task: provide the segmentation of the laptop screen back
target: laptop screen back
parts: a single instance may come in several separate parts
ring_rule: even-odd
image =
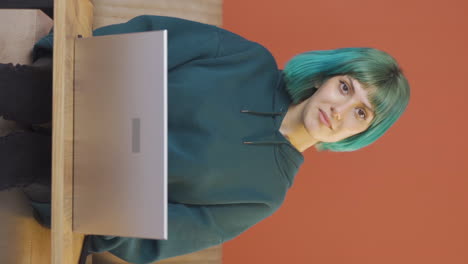
[[[74,120],[73,228],[74,232],[89,234],[134,237],[156,239],[167,239],[167,30],[79,38],[75,40]]]

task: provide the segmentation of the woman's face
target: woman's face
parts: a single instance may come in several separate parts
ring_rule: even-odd
[[[374,115],[373,109],[368,98],[368,91],[355,79],[347,75],[341,75],[332,77],[322,84],[314,94],[306,100],[303,112],[301,117],[305,128],[313,138],[321,142],[336,142],[364,131],[369,127]]]

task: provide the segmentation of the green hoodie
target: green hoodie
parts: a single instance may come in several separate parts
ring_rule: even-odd
[[[285,88],[282,71],[278,69],[275,59],[267,49],[258,43],[250,41],[236,34],[215,26],[173,17],[142,15],[120,24],[110,25],[94,30],[93,36],[129,33],[167,29],[168,33],[168,240],[157,240],[123,237],[92,235],[87,251],[91,253],[107,251],[126,261],[139,264],[152,262],[197,251],[229,241],[272,214],[281,206],[299,168],[305,157],[278,131],[291,100]],[[52,56],[53,31],[34,45],[33,60],[43,56]],[[31,201],[37,217],[44,225],[50,226],[50,204]]]

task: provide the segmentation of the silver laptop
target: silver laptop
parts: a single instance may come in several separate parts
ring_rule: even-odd
[[[133,237],[156,239],[167,239],[167,72],[167,30],[136,33],[76,38],[75,44],[74,122],[73,207],[73,231],[88,234]]]

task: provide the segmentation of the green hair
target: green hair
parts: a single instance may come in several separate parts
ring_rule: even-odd
[[[369,93],[369,99],[375,110],[375,116],[370,125],[365,131],[336,142],[320,142],[314,145],[318,151],[327,150],[340,152],[357,150],[371,144],[384,134],[396,121],[402,114],[408,105],[410,94],[409,84],[396,60],[386,52],[372,48],[340,48],[342,49],[311,51],[302,53],[295,56],[287,62],[283,71],[287,90],[292,99],[292,104],[297,104],[313,95],[319,85],[325,83],[328,79],[338,75],[348,75],[359,81],[365,89],[372,87],[377,88]]]

